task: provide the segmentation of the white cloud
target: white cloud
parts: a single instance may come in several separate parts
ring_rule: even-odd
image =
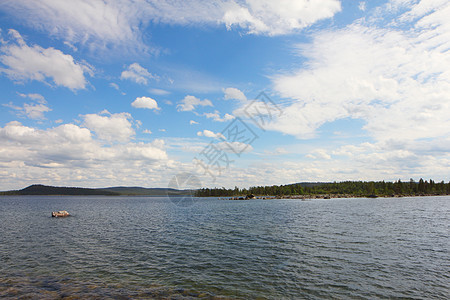
[[[37,28],[65,41],[67,45],[75,50],[77,45],[92,50],[115,51],[120,55],[131,52],[149,52],[157,54],[159,49],[145,45],[142,38],[144,30],[150,22],[155,23],[186,25],[199,25],[208,24],[214,26],[225,25],[229,28],[237,27],[253,34],[265,34],[270,35],[285,34],[309,26],[318,21],[329,18],[341,10],[340,2],[336,0],[311,1],[303,0],[283,0],[275,2],[270,0],[220,0],[216,1],[184,0],[167,1],[155,0],[140,1],[122,0],[103,1],[99,0],[73,0],[67,3],[56,0],[31,1],[27,0],[0,1],[0,10],[12,15],[20,24],[25,24],[33,28]]]
[[[44,104],[25,103],[23,107],[23,111],[25,115],[32,119],[45,119],[44,114],[46,112],[48,112],[52,110]]]
[[[119,85],[115,83],[112,82],[108,85],[111,87],[120,92],[121,95],[126,95],[126,92],[125,94],[122,90],[121,92]]]
[[[84,75],[86,73],[92,75],[92,71],[90,67],[85,64],[75,62],[72,56],[65,54],[59,50],[52,48],[43,48],[37,45],[29,47],[17,31],[10,29],[9,33],[14,40],[0,46],[0,61],[4,67],[0,67],[0,72],[3,73],[12,80],[19,82],[30,80],[35,80],[47,83],[49,78],[56,86],[63,86],[72,90],[85,89],[88,83]]]
[[[383,28],[370,26],[362,20],[343,29],[319,32],[313,36],[313,43],[299,45],[299,54],[308,59],[302,68],[290,74],[277,76],[274,80],[274,87],[282,97],[292,99],[292,104],[286,106],[283,115],[270,125],[271,129],[303,138],[313,137],[322,124],[345,118],[362,119],[366,121],[364,128],[376,141],[399,140],[417,140],[425,138],[438,138],[450,135],[450,52],[446,50],[450,49],[450,22],[445,13],[450,13],[450,3],[423,2],[419,4],[410,6],[409,11],[397,17],[400,21],[412,14],[422,16],[411,23],[405,23],[398,27],[390,26]],[[427,3],[426,13],[418,13],[417,8],[423,3]]]
[[[152,131],[148,129],[146,129],[142,131],[144,132],[142,133],[151,134],[152,134]]]
[[[0,9],[8,12],[29,26],[46,31],[53,36],[69,42],[71,45],[75,44],[93,49],[99,49],[106,50],[110,49],[127,50],[130,48],[136,48],[141,49],[146,48],[141,41],[139,29],[140,23],[145,22],[144,16],[141,8],[147,6],[145,2],[137,3],[132,3],[129,1],[123,1],[75,0],[65,3],[55,0],[32,1],[22,0],[15,1],[3,1],[0,5]]]
[[[24,94],[22,93],[17,93],[20,97],[32,99],[38,103],[26,103],[22,106],[15,105],[11,102],[8,104],[3,104],[3,106],[8,107],[17,111],[19,116],[25,116],[31,119],[40,120],[45,119],[44,113],[52,111],[47,105],[46,106],[47,102],[43,96],[39,94],[35,93]]]
[[[232,87],[224,89],[224,99],[226,100],[235,99],[243,102],[247,100],[247,99],[243,92],[236,88],[233,88]]]
[[[157,102],[153,99],[149,97],[139,97],[134,100],[131,105],[136,108],[142,108],[158,110],[160,109],[158,106]]]
[[[74,46],[74,45],[67,41],[64,41],[63,44],[70,48],[72,50],[76,52],[77,50],[78,52],[78,48]]]
[[[57,127],[42,130],[23,125],[15,120],[0,128],[0,176],[3,187],[22,188],[28,184],[37,183],[36,179],[45,184],[89,186],[109,186],[121,183],[130,185],[137,184],[145,186],[144,181],[151,182],[158,180],[158,184],[162,184],[165,179],[156,177],[154,172],[162,174],[169,163],[164,142],[159,139],[149,143],[104,144],[100,141],[95,139],[89,129],[72,124],[64,124]],[[20,177],[22,182],[18,183],[15,177]]]
[[[217,147],[228,153],[234,154],[239,153],[239,154],[243,153],[247,153],[253,151],[253,147],[249,144],[244,143],[235,141],[236,142],[229,142],[223,141],[225,142],[220,142],[216,144]]]
[[[138,128],[139,129],[142,125],[142,121],[138,120],[135,120],[134,123],[137,129]]]
[[[311,1],[305,0],[282,0],[278,1],[266,0],[247,0],[245,4],[239,4],[233,1],[228,6],[223,17],[223,21],[229,29],[235,25],[247,30],[249,33],[256,34],[277,35],[284,34],[307,27],[318,21],[332,17],[341,10],[341,6],[340,1],[334,0]]]
[[[120,78],[123,80],[130,80],[135,82],[139,84],[147,85],[149,79],[159,80],[159,76],[150,73],[148,70],[141,66],[137,63],[132,63],[134,64],[129,65],[126,70],[123,71]]]
[[[167,95],[171,94],[170,93],[169,91],[161,89],[156,88],[152,88],[148,91],[153,94],[162,96]]]
[[[271,156],[275,156],[284,155],[289,153],[285,148],[281,147],[277,147],[274,151],[264,150],[263,156],[264,155]]]
[[[320,159],[327,160],[331,159],[331,155],[327,153],[327,150],[323,149],[315,149],[315,150],[310,153],[311,154],[306,155],[306,157],[314,159]]]
[[[44,97],[40,94],[35,93],[23,94],[19,93],[19,97],[20,96],[24,98],[29,98],[33,100],[38,101],[40,103],[45,104],[47,103]]]
[[[358,6],[359,10],[364,11],[366,10],[366,2],[362,1],[360,1]]]
[[[368,151],[375,150],[375,146],[372,144],[365,142],[367,143],[363,143],[360,145],[346,145],[342,146],[337,149],[332,151],[332,154],[335,155],[345,156],[352,157],[361,153]]]
[[[118,85],[119,84],[114,83],[110,83],[109,86],[119,91],[120,89]]]
[[[190,120],[190,125],[199,124],[199,123],[193,120]]]
[[[213,138],[220,138],[225,139],[225,137],[220,133],[215,133],[212,131],[208,130],[198,131],[197,134],[199,136],[203,136]]]
[[[155,140],[152,144],[138,143],[133,143],[125,145],[119,145],[117,148],[121,150],[120,157],[121,159],[142,160],[157,160],[166,159],[167,155],[163,149],[160,149],[164,146],[164,142],[161,140]]]
[[[15,120],[0,128],[0,179],[3,189],[23,188],[39,179],[39,183],[67,186],[101,187],[115,185],[166,186],[169,178],[183,170],[189,172],[195,172],[193,165],[167,159],[166,147],[170,148],[174,142],[166,143],[158,139],[150,143],[104,144],[88,129],[72,124],[64,124],[57,127],[43,130],[23,125]],[[229,169],[223,171],[218,180],[222,186],[233,188],[238,181],[240,186],[283,184],[302,181],[365,180],[386,180],[432,178],[436,180],[447,179],[450,166],[450,140],[446,138],[439,141],[400,145],[365,143],[357,145],[344,145],[338,150],[354,153],[349,159],[333,159],[337,155],[347,155],[333,152],[333,158],[329,160],[316,159],[310,161],[265,159],[250,161],[237,161],[228,144],[220,142],[215,144],[228,153],[232,161]],[[192,139],[179,139],[177,147],[187,151],[186,144],[193,148],[189,151],[197,153],[207,145]],[[211,181],[207,174],[202,177],[198,175],[206,187]],[[253,149],[244,145],[235,145],[246,152]]]
[[[344,157],[337,159],[333,156],[329,159],[314,158],[313,160],[306,160],[295,158],[290,160],[285,157],[272,157],[269,161],[266,157],[259,160],[236,160],[232,153],[236,153],[222,143],[223,150],[231,154],[229,158],[236,161],[231,163],[230,168],[223,171],[218,181],[221,185],[233,188],[237,182],[242,182],[241,186],[282,184],[306,181],[319,181],[323,182],[353,180],[396,180],[400,178],[404,180],[424,178],[432,178],[437,181],[443,180],[448,181],[448,169],[450,165],[450,140],[446,139],[439,150],[441,154],[430,156],[430,148],[436,150],[435,145],[430,145],[421,149],[422,153],[418,152],[416,148],[408,148],[409,144],[403,149],[389,148],[383,144],[357,145],[353,146],[367,149],[348,158]],[[211,178],[201,178],[205,185],[211,182]],[[331,153],[330,149],[322,149],[327,153]],[[304,147],[305,143],[300,145]]]
[[[219,116],[221,115],[219,113],[217,110],[213,113],[204,113],[203,115],[207,117],[208,119],[212,119],[215,121],[220,122],[224,122],[229,121],[234,119],[235,117],[227,113],[225,114],[223,118]]]
[[[177,110],[180,111],[191,111],[195,110],[196,106],[213,106],[213,105],[210,100],[207,99],[201,100],[195,97],[196,96],[187,95],[177,106]]]
[[[260,95],[262,96],[248,103],[241,103],[241,106],[233,111],[233,115],[236,116],[247,119],[251,119],[251,122],[259,127],[264,130],[271,129],[273,130],[275,125],[272,121],[274,120],[278,121],[283,120],[279,117],[283,115],[283,109],[264,94]],[[296,120],[298,118],[295,114],[291,116]]]
[[[82,116],[84,120],[83,125],[94,132],[99,139],[108,142],[128,142],[135,134],[135,132],[130,121],[132,118],[129,113],[124,113],[110,114],[107,112],[103,112],[100,114],[87,114]]]

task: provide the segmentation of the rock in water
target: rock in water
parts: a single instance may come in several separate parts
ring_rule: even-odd
[[[52,217],[66,217],[70,215],[67,211],[59,211],[55,212],[52,212]]]

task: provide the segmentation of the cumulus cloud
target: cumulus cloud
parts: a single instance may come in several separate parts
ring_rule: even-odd
[[[220,133],[215,133],[212,131],[208,130],[198,131],[197,134],[199,136],[203,136],[213,138],[220,138],[225,139],[225,137]]]
[[[102,140],[95,139],[95,135],[88,129],[72,124],[64,124],[53,128],[41,129],[25,126],[15,120],[0,128],[0,177],[3,189],[22,188],[28,184],[36,183],[36,178],[40,178],[44,184],[98,187],[117,185],[164,186],[169,178],[180,171],[195,172],[193,165],[172,161],[168,157],[165,149],[173,146],[174,141],[165,142],[161,140],[155,140],[149,143],[105,144]],[[286,182],[343,180],[372,180],[377,179],[395,180],[399,178],[407,180],[411,177],[418,179],[432,173],[434,178],[447,178],[450,165],[450,140],[446,138],[439,141],[424,142],[420,145],[414,143],[398,145],[375,143],[364,143],[356,145],[344,145],[334,151],[323,149],[331,155],[344,157],[340,160],[334,159],[327,160],[319,159],[305,161],[265,159],[254,161],[231,162],[230,168],[221,174],[220,184],[232,188],[240,181],[244,186],[259,185],[286,184]],[[228,153],[231,160],[237,160],[227,143],[219,142],[215,145]],[[179,139],[179,147],[184,147],[190,143],[185,139]],[[208,175],[202,176],[198,175],[205,184],[211,181]],[[203,145],[191,150],[197,153],[203,149]],[[240,146],[245,151],[252,151],[251,145],[248,149],[244,144]],[[191,141],[192,146],[199,145]]]
[[[25,103],[22,107],[13,105],[14,104],[10,103],[8,104],[4,104],[4,106],[11,108],[18,111],[20,116],[21,115],[25,116],[31,119],[35,119],[40,120],[45,119],[44,113],[48,112],[52,110],[47,106],[45,104],[39,103]]]
[[[283,157],[271,157],[271,159],[264,158],[250,161],[246,160],[232,162],[229,169],[221,173],[219,184],[233,188],[237,182],[244,182],[244,186],[259,185],[285,184],[289,182],[314,181],[357,180],[396,180],[400,178],[404,180],[424,178],[432,178],[438,181],[443,179],[447,181],[450,164],[450,139],[439,140],[439,154],[436,148],[437,141],[433,144],[420,145],[411,143],[406,145],[396,146],[379,143],[365,143],[353,145],[344,145],[345,152],[352,151],[352,146],[360,149],[351,156],[334,153],[335,144],[328,149],[324,148],[319,153],[327,154],[332,157],[328,159],[320,158],[315,150],[305,149],[305,143],[300,143],[297,153],[311,153],[315,155],[312,160]],[[231,160],[235,160],[233,153],[239,152],[234,150],[225,143],[220,143],[219,147],[228,153]],[[245,152],[252,150],[251,145],[247,150],[244,143],[241,147]],[[210,178],[202,178],[202,182],[211,182]],[[337,159],[337,155],[342,155]]]
[[[243,102],[247,100],[247,99],[243,92],[236,88],[233,88],[232,87],[224,89],[224,99],[227,100],[233,99],[234,100],[238,100]]]
[[[234,116],[227,113],[223,116],[225,117],[221,117],[218,111],[217,110],[213,113],[204,113],[203,115],[209,119],[213,119],[215,121],[220,122],[224,122],[232,120],[235,118]]]
[[[359,21],[342,29],[319,32],[313,36],[313,43],[298,45],[299,54],[307,59],[302,68],[290,74],[279,75],[274,80],[274,88],[285,98],[292,99],[291,104],[286,106],[283,115],[270,125],[271,129],[302,138],[308,138],[314,136],[321,125],[344,118],[363,119],[367,124],[362,128],[378,141],[397,140],[417,140],[427,138],[437,138],[450,135],[450,59],[449,20],[445,15],[450,12],[450,4],[446,2],[431,2],[427,1],[410,6],[408,10],[395,18],[401,22],[397,27],[393,25],[385,28],[370,26],[374,20],[382,21],[379,13],[367,24]]]
[[[123,71],[120,78],[123,80],[130,80],[135,82],[139,84],[147,85],[149,79],[159,80],[159,76],[150,73],[148,70],[141,66],[137,63],[132,63],[134,64],[129,65],[126,70]]]
[[[213,106],[213,105],[210,100],[207,99],[201,100],[195,97],[196,96],[187,95],[177,106],[177,110],[180,111],[191,111],[195,110],[196,106]]]
[[[11,102],[7,104],[3,104],[3,106],[16,110],[18,115],[27,117],[31,119],[40,120],[45,119],[44,113],[48,112],[52,110],[47,106],[47,102],[43,96],[39,94],[35,93],[24,94],[22,93],[18,93],[19,97],[28,98],[37,102],[38,103],[26,103],[22,105],[24,106],[19,106],[15,105]]]
[[[190,120],[190,125],[199,124],[199,123],[193,120]]]
[[[129,113],[122,113],[110,114],[109,112],[105,112],[100,114],[87,114],[82,116],[83,120],[84,118],[83,126],[94,132],[99,139],[108,142],[122,142],[120,143],[128,142],[135,134],[131,121],[132,117]]]
[[[0,62],[4,66],[0,67],[0,72],[17,82],[22,82],[30,80],[34,80],[66,87],[72,90],[85,89],[88,83],[85,77],[85,73],[92,75],[92,70],[88,65],[81,63],[76,63],[71,55],[65,54],[59,50],[52,48],[43,48],[37,45],[28,46],[17,30],[10,29],[9,33],[12,38],[8,43],[5,43],[0,46]],[[47,82],[50,78],[51,82]]]
[[[157,104],[156,100],[153,99],[149,97],[138,97],[133,101],[131,105],[136,108],[141,108],[159,110],[158,104]]]
[[[2,172],[0,176],[4,185],[19,187],[13,178],[17,176],[21,178],[21,185],[35,183],[37,177],[48,181],[42,183],[68,185],[77,185],[76,182],[81,182],[83,186],[104,185],[124,183],[130,184],[140,182],[137,173],[142,177],[144,173],[146,180],[153,180],[155,170],[160,171],[166,167],[168,160],[164,142],[160,140],[155,140],[149,143],[106,144],[96,139],[94,134],[89,129],[72,124],[63,124],[53,128],[41,129],[26,126],[17,121],[13,121],[0,128],[0,167]]]

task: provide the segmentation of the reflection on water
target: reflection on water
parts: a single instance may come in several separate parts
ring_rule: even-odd
[[[84,298],[88,297],[184,299],[196,298],[213,299],[246,298],[374,298],[378,297],[447,298],[450,284],[449,229],[450,197],[440,197],[389,199],[347,199],[304,201],[298,200],[270,200],[232,201],[213,199],[198,199],[192,207],[181,208],[165,198],[127,197],[27,197],[0,197],[0,297],[58,298],[63,297]],[[51,211],[69,210],[72,216],[67,218],[51,218]]]

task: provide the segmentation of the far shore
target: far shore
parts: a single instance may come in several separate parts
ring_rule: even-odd
[[[395,198],[418,197],[427,197],[446,196],[450,196],[449,194],[436,194],[404,195],[363,195],[341,194],[337,195],[325,194],[320,194],[316,195],[294,195],[272,196],[255,196],[251,198],[244,196],[219,197],[218,198],[226,200],[260,200],[283,199],[298,199],[302,200],[323,199],[338,199],[343,198],[341,199],[350,198]],[[211,196],[215,198],[217,197]]]

